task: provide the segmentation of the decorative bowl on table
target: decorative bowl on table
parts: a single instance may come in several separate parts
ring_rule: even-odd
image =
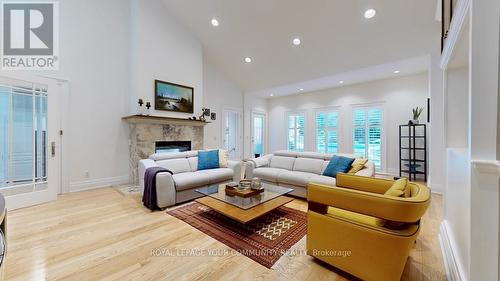
[[[237,188],[241,190],[250,188],[252,184],[252,180],[248,179],[242,179],[244,180],[240,180],[239,185]]]

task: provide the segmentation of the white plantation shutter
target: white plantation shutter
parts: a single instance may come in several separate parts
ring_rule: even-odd
[[[305,121],[304,113],[289,113],[288,116],[288,134],[287,149],[293,151],[304,151],[304,141],[305,143],[304,135],[305,129],[304,131]]]
[[[377,169],[381,169],[382,165],[382,138],[383,110],[378,107],[366,107],[364,108],[355,108],[353,112],[353,150],[355,155],[368,159],[374,163]]]
[[[338,112],[334,111],[332,112],[316,112],[316,148],[317,152],[326,153],[338,153]]]

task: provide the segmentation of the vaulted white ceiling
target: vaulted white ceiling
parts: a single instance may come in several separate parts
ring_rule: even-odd
[[[253,92],[335,75],[369,67],[426,55],[434,48],[439,48],[439,40],[440,24],[434,20],[436,1],[426,0],[268,0],[163,0],[168,9],[185,25],[189,28],[202,43],[206,59],[213,64],[244,91]],[[378,14],[372,19],[364,19],[363,14],[367,8],[375,8]],[[291,40],[298,36],[303,43],[299,46],[294,46]],[[210,23],[212,18],[217,18],[220,25],[214,28]],[[244,63],[244,57],[252,57],[252,63]]]

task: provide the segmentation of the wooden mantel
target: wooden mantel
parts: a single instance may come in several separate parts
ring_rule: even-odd
[[[170,124],[174,125],[197,126],[204,126],[210,123],[205,121],[196,120],[192,120],[181,118],[167,117],[157,116],[135,115],[129,115],[131,116],[122,117],[122,119],[129,123],[138,124],[138,123],[147,124],[154,124],[165,125]]]

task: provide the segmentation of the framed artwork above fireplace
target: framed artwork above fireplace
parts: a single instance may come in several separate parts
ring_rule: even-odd
[[[187,113],[194,113],[194,88],[192,87],[182,85],[158,80],[155,80],[155,110],[168,111]]]

